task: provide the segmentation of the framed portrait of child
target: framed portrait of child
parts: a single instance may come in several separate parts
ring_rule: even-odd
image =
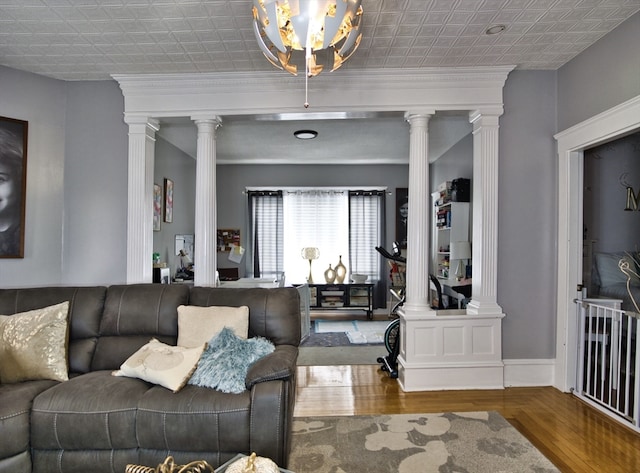
[[[27,153],[28,121],[4,117],[0,117],[0,258],[24,258],[25,211],[27,164]]]

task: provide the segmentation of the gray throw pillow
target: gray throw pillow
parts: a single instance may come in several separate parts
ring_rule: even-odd
[[[206,349],[199,361],[196,369],[190,380],[189,384],[205,387],[213,388],[226,393],[240,393],[246,390],[245,379],[250,365],[261,358],[275,351],[275,347],[271,341],[261,337],[256,337],[245,339],[240,338],[230,329],[225,327],[220,333],[211,338]]]

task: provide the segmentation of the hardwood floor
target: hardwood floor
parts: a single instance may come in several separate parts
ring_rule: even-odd
[[[565,394],[551,387],[521,388],[509,388],[501,390],[445,391],[407,393],[401,390],[396,380],[391,379],[374,365],[351,366],[298,366],[298,389],[294,416],[356,415],[405,413],[495,410],[504,417],[563,472],[633,473],[640,472],[640,435],[610,419],[570,394]]]

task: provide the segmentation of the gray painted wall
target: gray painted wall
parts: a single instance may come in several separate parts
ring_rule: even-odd
[[[176,270],[175,245],[175,235],[180,234],[194,234],[195,220],[195,187],[196,165],[195,160],[162,138],[157,138],[156,143],[155,156],[154,183],[158,184],[164,188],[164,179],[168,178],[174,181],[173,221],[171,223],[161,222],[160,232],[154,232],[153,250],[161,254],[161,261],[168,263],[174,275]]]
[[[31,286],[50,283],[59,283],[61,279],[63,256],[62,252],[64,199],[65,121],[66,113],[67,85],[63,82],[0,66],[0,115],[28,121],[27,180],[25,254],[24,259],[0,259],[0,287]]]
[[[83,82],[67,82],[66,145],[64,172],[64,219],[63,270],[61,283],[83,285],[124,283],[126,279],[127,198],[128,154],[128,128],[123,120],[124,99],[117,83],[110,81]]]
[[[555,356],[556,265],[557,165],[553,134],[556,129],[555,116],[556,93],[554,72],[546,71],[511,72],[504,90],[504,113],[500,120],[499,158],[498,247],[498,273],[497,290],[498,301],[506,314],[503,324],[503,356],[508,359],[529,358],[550,358]]]
[[[640,94],[640,13],[636,13],[610,33],[558,70],[558,132],[576,124]]]
[[[438,160],[431,164],[429,170],[430,186],[432,190],[436,189],[439,184],[446,181],[450,181],[456,178],[462,178],[473,179],[473,144],[472,127],[469,123],[469,134],[467,135],[441,156]]]

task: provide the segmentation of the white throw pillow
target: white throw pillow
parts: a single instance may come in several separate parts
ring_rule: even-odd
[[[0,315],[0,381],[4,384],[15,383],[29,380],[50,379],[58,381],[68,381],[68,363],[67,358],[69,301],[51,306],[20,313],[10,316]]]
[[[249,313],[249,308],[246,306],[237,307],[217,306],[210,306],[206,307],[182,305],[178,307],[178,338],[177,345],[185,347],[195,347],[207,342],[213,337],[221,332],[224,327],[230,328],[239,337],[243,339],[248,339]]]
[[[194,348],[189,348],[168,345],[153,339],[132,355],[121,365],[120,370],[112,372],[113,376],[123,376],[141,379],[148,382],[160,385],[175,392],[179,391],[187,382],[195,370],[198,362],[207,344]]]

